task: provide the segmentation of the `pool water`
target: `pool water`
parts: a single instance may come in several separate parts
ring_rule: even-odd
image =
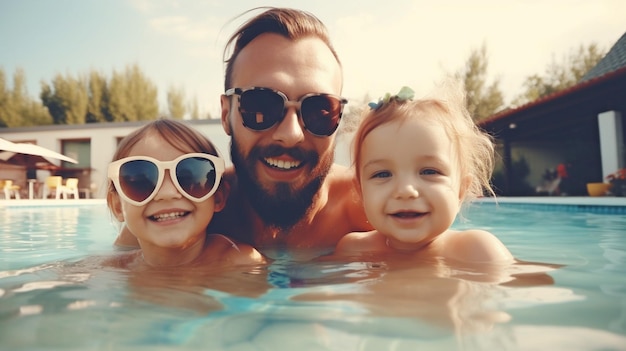
[[[473,205],[465,216],[468,220],[455,222],[455,228],[484,228],[497,235],[523,264],[496,268],[497,273],[489,274],[471,267],[452,266],[444,262],[426,262],[412,267],[399,261],[356,260],[352,262],[324,261],[295,262],[287,255],[266,267],[245,267],[219,273],[211,268],[196,270],[163,269],[136,273],[102,266],[93,258],[114,253],[112,243],[118,231],[104,204],[84,206],[0,207],[0,350],[300,350],[626,350],[626,215],[604,214],[487,203]]]

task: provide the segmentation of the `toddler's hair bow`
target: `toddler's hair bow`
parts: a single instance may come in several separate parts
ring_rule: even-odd
[[[409,87],[403,86],[400,90],[396,95],[391,95],[390,93],[386,93],[383,97],[378,100],[378,102],[370,102],[368,105],[371,110],[377,110],[383,106],[384,104],[389,103],[392,99],[401,102],[413,100],[414,96],[414,91]]]

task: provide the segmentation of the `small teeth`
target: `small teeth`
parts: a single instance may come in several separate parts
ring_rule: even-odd
[[[277,168],[286,169],[290,169],[298,167],[300,164],[300,162],[292,161],[287,161],[268,158],[266,158],[265,161],[272,166]]]
[[[185,216],[185,212],[173,212],[171,213],[166,213],[155,215],[152,216],[153,219],[160,222],[160,221],[164,221],[171,220]]]

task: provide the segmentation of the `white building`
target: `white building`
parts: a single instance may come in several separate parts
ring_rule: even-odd
[[[73,125],[56,125],[0,129],[0,137],[13,142],[29,142],[63,154],[79,161],[75,164],[51,160],[61,168],[54,171],[38,170],[36,175],[37,181],[34,185],[34,197],[39,199],[42,195],[42,184],[49,175],[60,175],[64,178],[79,178],[80,197],[105,198],[106,182],[106,170],[120,140],[132,131],[148,121],[140,122],[100,123]],[[230,165],[230,137],[224,133],[220,119],[205,119],[203,120],[188,120],[184,121],[204,134],[215,144],[226,160]],[[22,198],[27,197],[28,179],[25,167],[18,167],[0,163],[0,180],[10,179],[22,188]],[[337,162],[347,165],[348,161],[347,149],[342,139],[338,137],[339,146],[337,156]]]
[[[35,197],[41,197],[41,185],[51,173],[67,178],[74,177],[78,178],[81,197],[88,196],[101,198],[105,196],[106,180],[106,170],[119,141],[132,131],[148,121],[139,122],[107,123],[72,125],[56,125],[0,129],[0,137],[13,142],[29,142],[63,154],[79,161],[77,165],[56,160],[50,160],[62,168],[54,171],[39,170],[36,175],[38,182],[35,191]],[[185,121],[211,139],[228,160],[229,138],[223,131],[220,120],[216,119]],[[0,164],[0,179],[11,179],[23,189],[27,189],[27,175],[24,167],[17,167]]]

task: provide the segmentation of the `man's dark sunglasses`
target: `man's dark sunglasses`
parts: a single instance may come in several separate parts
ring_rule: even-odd
[[[295,106],[299,117],[302,121],[304,128],[314,135],[319,136],[330,136],[335,132],[339,125],[343,110],[343,106],[348,102],[345,98],[330,94],[312,93],[304,95],[298,101],[290,101],[284,93],[273,89],[258,87],[246,88],[248,89],[236,88],[227,89],[225,96],[239,95],[239,111],[242,117],[243,123],[247,128],[257,131],[266,130],[281,122],[290,106]]]

